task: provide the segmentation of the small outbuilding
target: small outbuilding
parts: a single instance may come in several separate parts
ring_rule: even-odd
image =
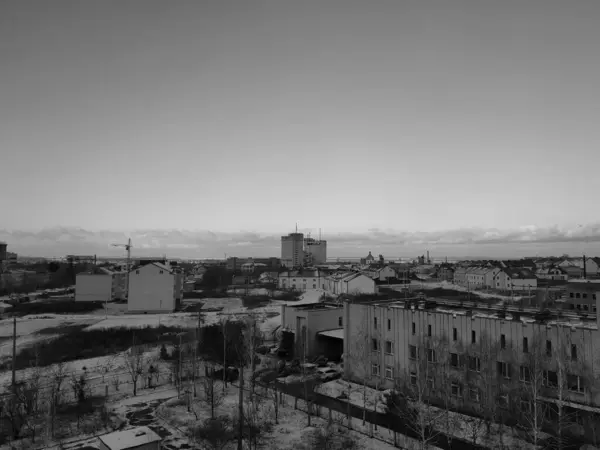
[[[148,427],[138,427],[132,429],[110,433],[99,437],[101,450],[160,450],[162,438]]]

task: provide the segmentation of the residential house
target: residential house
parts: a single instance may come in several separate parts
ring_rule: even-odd
[[[363,270],[362,273],[377,281],[385,281],[391,278],[396,278],[396,272],[390,266],[385,266],[385,267]]]
[[[453,266],[449,264],[443,263],[444,264],[440,264],[437,268],[437,276],[438,280],[452,282],[454,278],[454,268]]]
[[[600,280],[592,280],[576,279],[568,282],[565,297],[566,301],[565,303],[566,309],[576,310],[585,313],[589,312],[593,314],[597,312],[596,306],[597,294],[600,290]]]
[[[159,435],[146,426],[126,430],[114,432],[99,436],[100,446],[100,450],[160,450],[162,439]]]
[[[517,268],[505,268],[496,274],[494,281],[495,285],[494,288],[496,289],[508,291],[526,291],[537,288],[537,279],[531,270],[524,268],[519,269]]]
[[[343,308],[342,304],[324,303],[313,303],[301,305],[283,305],[281,315],[282,329],[292,331],[295,337],[297,357],[302,357],[302,352],[306,351],[307,358],[324,354],[328,359],[335,359],[340,357],[343,351]],[[323,331],[328,331],[325,336],[320,336]],[[323,339],[327,337],[331,339]]]
[[[564,266],[556,266],[561,268],[561,270],[567,274],[569,280],[574,279],[578,279],[583,278],[583,270],[581,267],[572,265],[566,265],[568,266],[562,265]]]
[[[83,272],[76,275],[75,298],[75,302],[100,301],[112,301],[118,299],[124,299],[127,295],[126,284],[127,274],[123,272],[117,272],[109,270],[105,268],[96,268],[89,272]]]
[[[585,266],[583,257],[581,258],[566,258],[559,262],[556,266],[566,269],[575,267],[579,269],[580,277],[583,277],[583,272],[585,267],[586,277],[589,277],[593,278],[599,275],[600,269],[600,258],[594,257],[585,257]]]
[[[302,270],[293,270],[280,273],[278,279],[278,287],[282,289],[292,289],[304,291],[308,289],[325,289],[326,279],[326,274],[322,271],[318,269],[306,269]]]
[[[359,272],[336,272],[326,277],[325,288],[328,292],[334,295],[347,294],[373,294],[378,292],[377,285],[373,279]]]
[[[457,266],[454,271],[454,276],[453,280],[454,284],[461,286],[466,286],[467,284],[467,274],[469,267],[467,266]]]
[[[489,269],[485,267],[471,267],[466,273],[466,277],[467,287],[470,289],[479,289],[485,287],[485,275]]]
[[[435,265],[431,264],[421,264],[413,268],[413,272],[420,275],[431,275],[435,273],[436,269]]]
[[[569,276],[566,270],[561,267],[557,266],[551,266],[544,268],[539,268],[535,273],[536,277],[543,280],[564,281],[568,280]]]
[[[159,263],[151,263],[133,269],[130,273],[129,280],[128,313],[149,313],[170,312],[179,308],[183,294],[183,275],[178,269]]]
[[[500,267],[492,266],[488,266],[484,274],[484,287],[494,289],[495,287],[495,282],[496,276],[500,273],[502,269]]]

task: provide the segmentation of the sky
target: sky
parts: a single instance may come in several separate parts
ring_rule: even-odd
[[[358,254],[377,245],[389,254],[422,253],[427,247],[455,255],[581,252],[581,238],[600,253],[595,238],[600,220],[594,205],[600,187],[599,152],[600,6],[598,0],[430,0],[250,0],[182,0],[167,2],[160,0],[55,0],[51,1],[7,0],[0,2],[0,236],[17,252],[66,252],[65,234],[85,233],[90,244],[113,236],[170,235],[176,242],[182,229],[195,238],[189,252],[212,258],[233,249],[258,254],[279,253],[278,243],[247,246],[247,235],[277,238],[298,226],[331,239],[330,254]],[[467,237],[473,234],[520,235],[523,239],[491,244]],[[227,236],[224,244],[198,245],[211,235]]]

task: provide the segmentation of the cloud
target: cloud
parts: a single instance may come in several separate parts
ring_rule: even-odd
[[[110,256],[123,256],[124,248],[111,246],[112,243],[124,244],[130,236],[133,244],[133,253],[142,256],[167,254],[173,257],[205,258],[222,257],[226,253],[241,256],[272,256],[280,254],[280,234],[264,233],[253,231],[243,231],[232,233],[204,230],[136,230],[129,233],[108,230],[92,231],[79,228],[55,227],[36,231],[0,230],[0,240],[9,243],[9,249],[23,255],[48,256],[63,256],[67,254]],[[327,234],[328,254],[335,256],[357,256],[372,251],[385,254],[415,254],[426,249],[443,249],[448,252],[476,254],[482,248],[495,252],[505,252],[518,246],[523,250],[545,246],[549,255],[555,249],[573,248],[579,253],[581,243],[600,244],[600,223],[570,227],[541,227],[529,225],[510,230],[475,228],[421,232],[396,231],[373,228],[364,232]]]

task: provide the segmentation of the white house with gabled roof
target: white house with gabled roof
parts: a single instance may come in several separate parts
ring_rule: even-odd
[[[336,272],[327,277],[326,276],[325,288],[328,292],[335,295],[344,294],[372,294],[377,293],[377,288],[375,280],[359,272]]]
[[[128,313],[152,313],[171,312],[179,307],[183,293],[183,274],[177,269],[161,263],[154,262],[134,269],[130,272],[129,281]]]

